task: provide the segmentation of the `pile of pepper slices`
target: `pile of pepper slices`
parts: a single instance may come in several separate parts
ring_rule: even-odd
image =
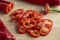
[[[55,9],[49,7],[49,5],[54,5],[52,2],[51,4],[51,0],[50,1],[50,3],[48,0],[43,4],[44,0],[39,0],[38,4],[40,4],[41,6],[41,4],[46,6],[44,8],[43,12],[39,12],[35,10],[30,10],[18,9],[13,12],[12,13],[10,17],[12,18],[10,19],[16,23],[16,28],[18,33],[23,34],[27,33],[28,34],[32,37],[36,38],[40,36],[45,36],[49,34],[51,30],[53,25],[53,21],[49,19],[43,19],[44,15],[44,14],[48,14],[51,10],[53,11],[60,12],[59,10],[55,10]],[[0,11],[4,12],[5,13],[9,13],[11,10],[12,12],[12,10],[14,7],[14,3],[9,1],[4,0],[0,0]],[[55,2],[54,0],[55,5],[60,5],[60,1],[59,0],[55,0]],[[31,1],[27,0],[25,1],[29,2],[34,3],[35,0],[33,0],[33,2],[30,0]],[[13,37],[12,40],[15,40]],[[37,1],[36,2],[37,4]],[[41,3],[41,1],[42,1],[42,2]],[[45,5],[45,4],[46,4],[47,5]],[[4,27],[5,27],[5,26],[4,25]],[[9,35],[10,35],[10,34],[9,33]],[[3,36],[4,36],[4,35],[3,34]],[[12,37],[12,36],[11,35],[11,37]]]
[[[39,37],[40,36],[44,36],[48,35],[52,28],[53,24],[52,20],[48,19],[43,19],[43,14],[37,11],[33,10],[28,10],[24,11],[24,9],[19,9],[15,11],[11,14],[11,18],[17,25],[16,24],[17,32],[21,34],[22,34],[26,33],[35,38]]]
[[[52,28],[53,25],[53,21],[49,19],[43,19],[44,16],[43,14],[48,14],[52,10],[52,11],[60,12],[59,10],[55,10],[55,9],[49,7],[49,5],[53,5],[53,3],[50,4],[50,2],[48,2],[48,0],[44,3],[45,7],[44,7],[44,11],[43,12],[39,12],[35,10],[24,10],[24,9],[18,9],[13,12],[12,12],[12,14],[11,14],[11,20],[14,21],[16,23],[16,28],[18,33],[20,33],[20,34],[25,34],[26,33],[29,34],[32,37],[36,38],[40,36],[45,36],[49,34]],[[9,13],[10,11],[12,11],[13,8],[14,8],[14,3],[13,2],[10,2],[5,0],[0,0],[0,11],[4,12],[4,13]],[[59,5],[60,4],[59,0],[56,1],[56,0],[54,1],[55,5]],[[42,4],[43,5],[44,0],[42,0],[42,1],[40,5]],[[27,2],[29,2],[31,1],[33,3],[31,0]],[[40,2],[38,3],[39,4]],[[26,0],[27,1],[27,0]],[[41,0],[40,0],[41,1]],[[56,3],[57,2],[57,3]],[[49,4],[48,3],[49,3]],[[46,5],[45,4],[46,4]],[[14,40],[15,40],[15,39]]]

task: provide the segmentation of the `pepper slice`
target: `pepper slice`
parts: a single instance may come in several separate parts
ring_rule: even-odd
[[[37,21],[41,19],[42,19],[43,16],[44,15],[35,10],[29,10],[25,11],[24,19],[25,18],[31,18]]]
[[[32,30],[28,30],[29,35],[30,35],[35,38],[39,37],[40,35],[39,31],[31,29]]]
[[[34,15],[33,19],[36,21],[38,21],[42,19],[43,18],[43,14],[39,13],[36,14],[38,15]]]
[[[44,24],[41,26],[40,33],[43,37],[44,36],[48,35],[52,28],[53,24],[53,22],[49,19],[43,19],[40,21]]]
[[[26,28],[24,27],[22,22],[19,22],[17,26],[18,28],[18,33],[23,34],[26,32]]]
[[[34,27],[35,25],[36,27],[36,21],[32,19],[28,19],[28,20],[23,23],[25,24],[23,24],[26,29],[30,29]]]
[[[25,11],[23,9],[19,9],[15,11],[11,14],[11,19],[17,21],[19,21],[23,15],[23,11]]]

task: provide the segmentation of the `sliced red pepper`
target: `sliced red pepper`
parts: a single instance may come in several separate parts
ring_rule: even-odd
[[[15,11],[11,14],[11,16],[12,20],[19,21],[23,15],[23,11],[25,11],[23,9],[19,9]]]
[[[49,0],[51,1],[48,0],[49,5],[54,6],[59,6],[60,4],[60,0]]]
[[[40,35],[39,31],[31,29],[32,30],[28,30],[29,35],[30,35],[35,38],[39,37]]]
[[[31,18],[37,21],[41,19],[43,16],[43,14],[41,14],[37,11],[33,10],[29,10],[25,11],[24,19],[25,18]]]
[[[37,14],[35,10],[29,10],[25,11],[25,13],[24,17],[27,18],[25,17],[31,18],[35,15]]]
[[[52,20],[48,19],[43,19],[40,21],[44,23],[43,24],[41,27],[42,27],[40,31],[40,33],[43,37],[44,36],[48,35],[52,28],[53,24]]]
[[[36,27],[36,21],[35,21],[32,19],[28,19],[28,20],[23,23],[25,24],[23,24],[25,28],[30,29],[34,27],[35,25]]]
[[[17,26],[18,26],[18,33],[23,34],[26,32],[26,28],[24,26],[22,22],[19,22]]]
[[[13,8],[14,7],[14,3],[12,2],[5,1],[1,1],[0,4],[0,10],[5,13],[9,13]]]
[[[38,22],[40,20],[43,18],[43,14],[39,13],[36,13],[39,15],[35,15],[33,18],[34,20]]]
[[[37,21],[37,26],[36,24],[35,29],[37,29],[39,31],[42,27],[42,26],[44,23],[45,22],[41,20],[43,19]]]

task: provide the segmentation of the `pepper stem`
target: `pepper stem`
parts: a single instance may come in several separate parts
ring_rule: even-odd
[[[54,9],[55,8],[50,8],[50,12],[51,11],[59,12],[60,14],[60,10]]]

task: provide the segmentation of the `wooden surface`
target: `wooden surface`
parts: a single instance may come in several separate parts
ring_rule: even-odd
[[[24,10],[31,9],[32,9],[40,11],[40,10],[44,8],[38,5],[29,4],[25,2],[16,0],[9,0],[13,2],[14,2],[14,9],[12,11],[12,12],[11,12],[8,14],[3,14],[1,11],[0,14],[1,21],[2,19],[4,23],[12,34],[16,37],[16,40],[60,40],[60,13],[55,12],[51,12],[47,15],[44,16],[44,18],[47,18],[53,20],[54,24],[52,30],[49,35],[48,35],[44,37],[40,36],[42,37],[37,38],[33,38],[26,34],[20,34],[16,33],[15,26],[16,25],[12,22],[10,22],[10,16],[9,15],[15,10],[21,8],[26,9]],[[58,10],[60,8],[59,6]]]

